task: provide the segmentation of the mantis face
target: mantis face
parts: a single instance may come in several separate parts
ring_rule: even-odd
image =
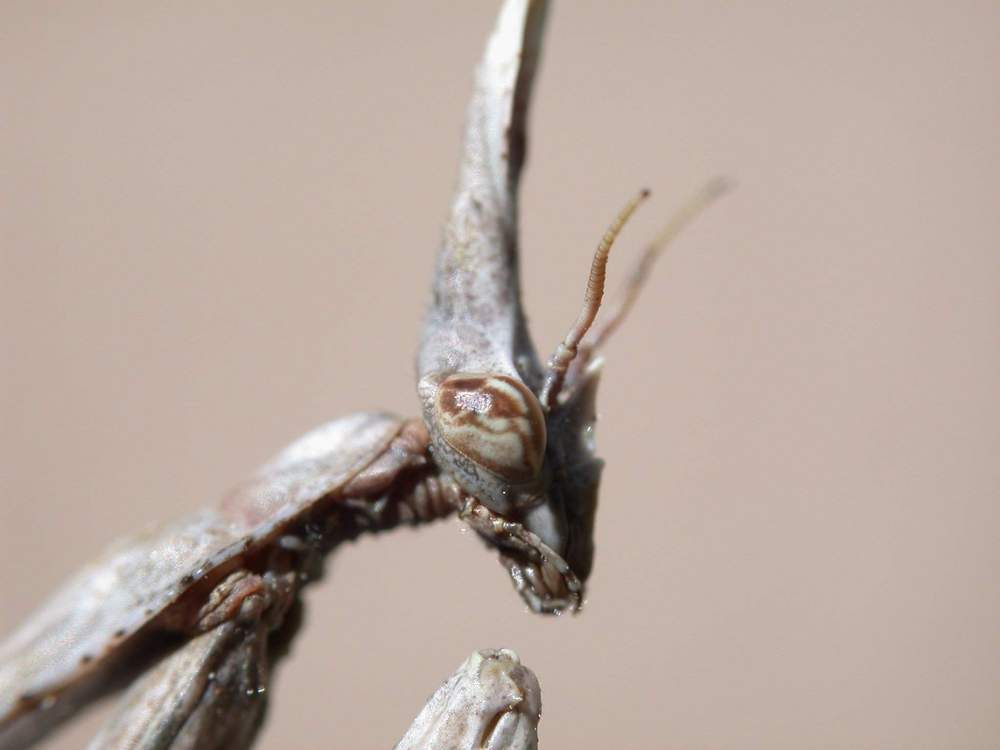
[[[434,375],[421,379],[419,388],[435,461],[468,497],[460,514],[477,531],[497,548],[518,590],[535,612],[556,613],[579,606],[583,583],[590,570],[593,555],[592,532],[601,463],[594,455],[592,439],[593,399],[598,376],[596,368],[586,375],[581,387],[552,409],[544,409],[537,395],[523,382],[501,373]]]

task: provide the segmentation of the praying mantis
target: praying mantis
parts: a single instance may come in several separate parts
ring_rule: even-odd
[[[479,66],[468,114],[457,189],[438,256],[416,364],[420,418],[405,419],[375,412],[358,413],[323,425],[291,444],[215,505],[118,543],[75,576],[0,646],[0,749],[29,746],[98,695],[131,683],[118,712],[95,738],[91,748],[239,748],[251,745],[264,713],[270,665],[292,634],[288,614],[306,583],[318,577],[324,556],[344,540],[406,524],[417,525],[456,514],[498,553],[514,587],[532,611],[545,615],[578,612],[593,562],[593,535],[602,463],[595,453],[593,435],[602,346],[628,313],[661,249],[723,186],[716,181],[701,191],[642,255],[617,305],[598,322],[610,249],[627,220],[649,193],[642,190],[616,217],[594,253],[580,316],[544,363],[536,353],[521,304],[517,236],[517,194],[525,153],[527,109],[541,50],[547,5],[543,0],[506,0]],[[540,702],[537,680],[510,651],[475,653],[424,709],[398,747],[535,748]]]

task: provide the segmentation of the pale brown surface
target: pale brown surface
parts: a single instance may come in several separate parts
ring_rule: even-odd
[[[627,4],[560,2],[552,15],[534,111],[523,207],[525,290],[535,336],[548,351],[575,317],[592,248],[622,202],[644,184],[655,190],[612,257],[611,284],[668,213],[707,177],[723,171],[740,186],[682,237],[608,352],[598,440],[607,466],[588,607],[578,618],[545,620],[528,614],[492,555],[453,522],[352,544],[331,560],[327,581],[308,591],[308,621],[277,681],[261,748],[386,748],[396,740],[438,683],[475,648],[510,646],[540,675],[544,699],[542,748],[992,748],[1000,741],[1000,346],[1000,89],[997,3]],[[2,369],[0,506],[1,632],[6,633],[66,575],[118,534],[209,502],[293,437],[326,418],[369,407],[417,413],[411,363],[432,260],[453,183],[471,69],[493,20],[495,3],[67,3],[9,0],[0,5],[0,206]],[[99,723],[104,706],[44,745],[78,748]]]

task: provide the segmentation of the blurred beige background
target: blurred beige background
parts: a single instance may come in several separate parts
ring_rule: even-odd
[[[590,252],[609,219],[640,185],[655,195],[625,232],[612,266],[612,284],[669,212],[709,176],[725,172],[740,185],[681,238],[608,353],[598,442],[607,462],[588,608],[578,618],[546,620],[527,614],[495,559],[455,522],[363,540],[337,553],[324,583],[307,590],[307,624],[277,676],[261,748],[391,747],[435,686],[475,647],[512,646],[540,676],[545,701],[541,748],[996,748],[1000,742],[1000,247],[1000,7],[995,3],[563,3],[555,5],[535,103],[522,215],[526,303],[540,348],[547,353],[576,314]],[[358,409],[417,413],[411,365],[434,252],[452,188],[471,70],[494,18],[495,2],[77,3],[7,0],[0,5],[0,215],[2,348],[0,512],[1,632],[6,633],[69,573],[118,535],[209,502],[288,441],[318,422]],[[43,746],[78,748],[108,712],[104,704]]]

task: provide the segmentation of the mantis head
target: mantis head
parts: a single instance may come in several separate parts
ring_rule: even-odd
[[[419,379],[418,389],[436,463],[461,489],[466,498],[460,516],[500,551],[501,560],[531,610],[551,614],[579,608],[593,559],[593,530],[602,461],[596,457],[594,442],[595,403],[601,363],[595,356],[597,347],[625,309],[624,305],[598,329],[591,330],[603,297],[606,266],[615,237],[649,191],[642,191],[627,204],[603,237],[592,260],[582,311],[543,369],[534,362],[528,351],[505,362],[487,351],[493,367],[477,369],[482,354],[458,339],[448,353],[453,369],[434,369]]]

